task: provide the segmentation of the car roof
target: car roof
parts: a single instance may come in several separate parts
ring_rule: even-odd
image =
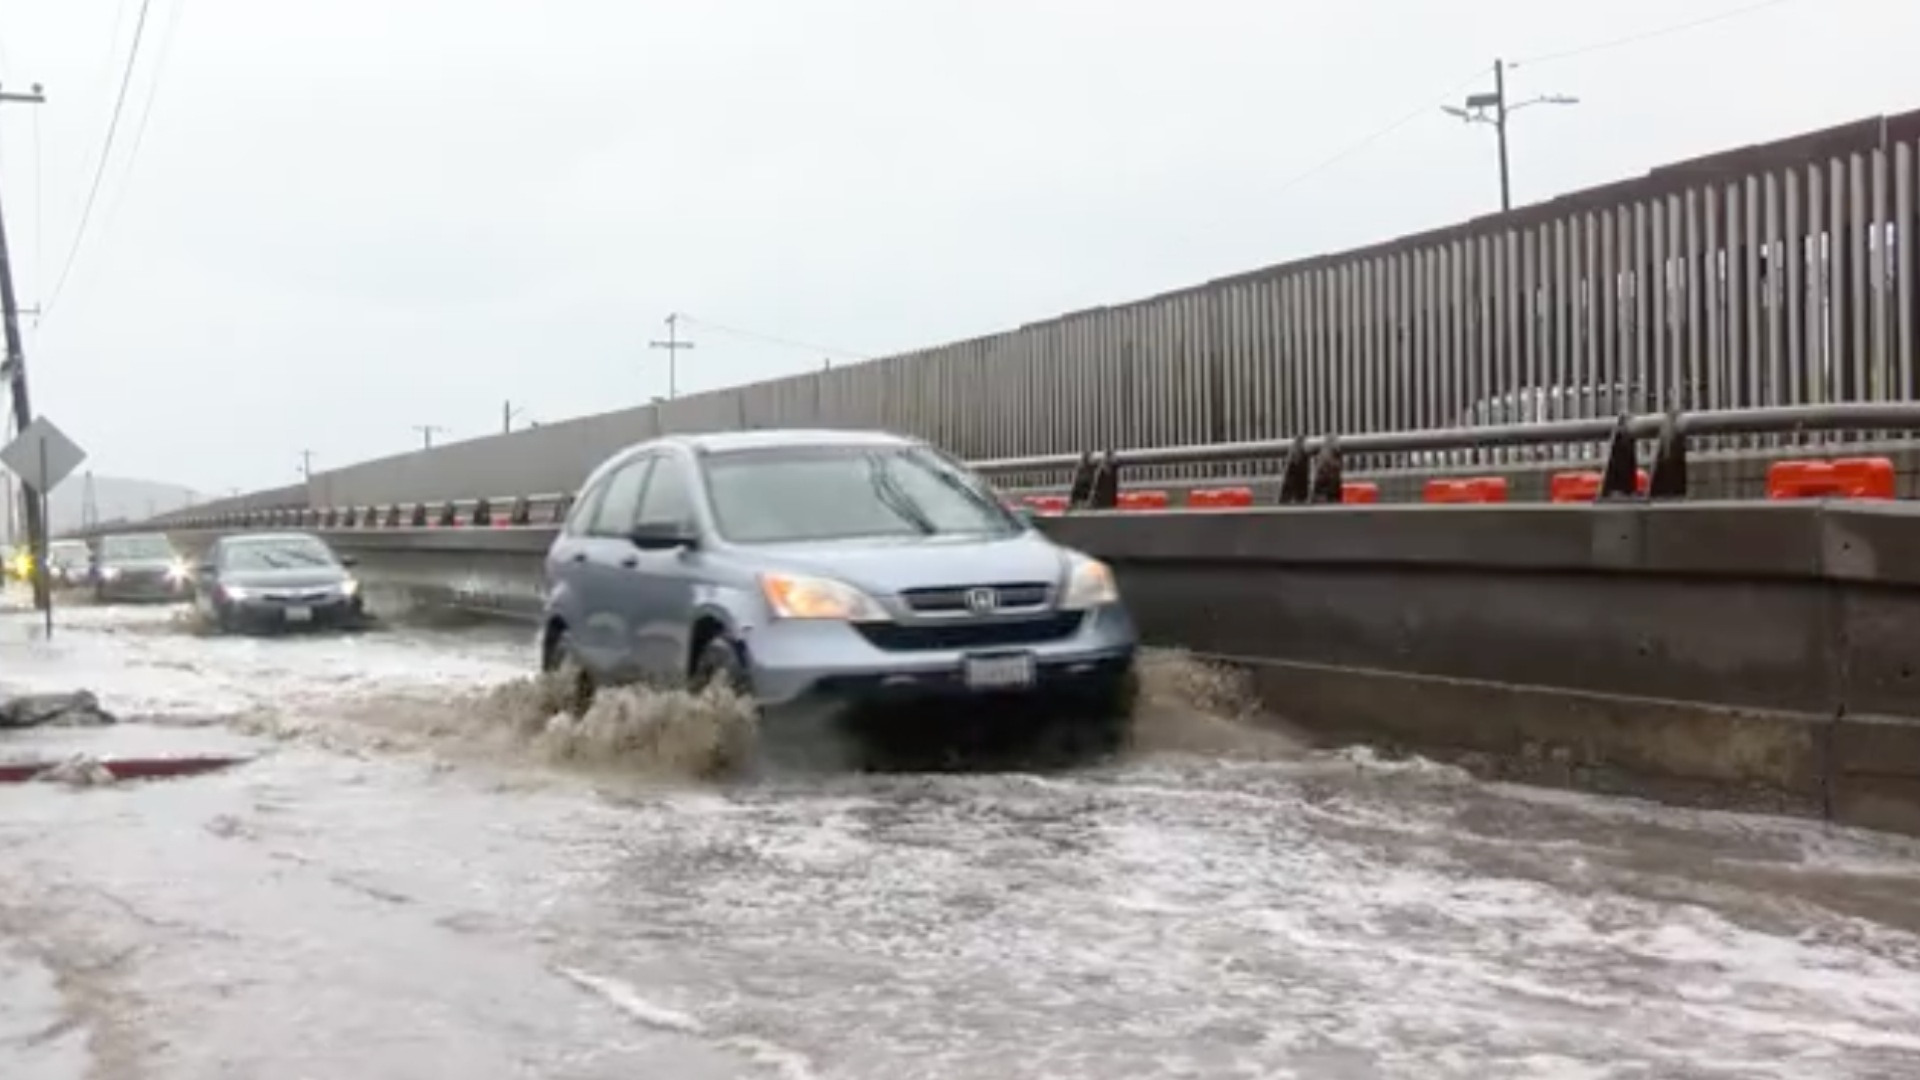
[[[882,431],[821,429],[774,429],[766,430],[719,432],[666,436],[647,445],[678,444],[696,452],[718,453],[787,448],[845,446],[883,446],[894,447],[916,445],[916,440]]]

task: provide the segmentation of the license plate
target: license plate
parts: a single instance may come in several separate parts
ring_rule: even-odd
[[[976,657],[967,658],[964,663],[964,677],[968,688],[979,690],[1019,689],[1031,686],[1035,678],[1033,658],[1027,654],[1010,656]]]
[[[303,623],[312,621],[313,613],[311,607],[301,606],[290,606],[285,609],[285,620],[291,623]]]

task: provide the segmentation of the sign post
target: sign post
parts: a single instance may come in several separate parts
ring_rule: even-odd
[[[33,563],[32,572],[37,603],[44,612],[47,638],[51,639],[53,628],[53,603],[48,561],[50,545],[50,492],[85,459],[85,452],[43,415],[35,419],[10,443],[0,450],[0,462],[22,479],[23,485],[31,487],[40,512],[42,527],[31,539]]]

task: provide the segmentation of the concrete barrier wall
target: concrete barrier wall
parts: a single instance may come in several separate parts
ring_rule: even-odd
[[[1495,776],[1692,801],[1754,807],[1920,833],[1920,585],[1920,507],[1903,503],[1760,502],[1570,506],[1358,506],[1201,513],[1071,515],[1042,521],[1049,535],[1112,562],[1148,641],[1247,667],[1272,712],[1330,741],[1399,745],[1457,758]],[[461,606],[532,616],[538,606],[549,529],[341,530],[328,535],[339,549],[360,556],[368,582]]]
[[[1920,516],[1911,505],[1761,504],[1604,507],[1359,508],[1226,515],[1074,516],[1047,522],[1051,535],[1112,560],[1150,640],[1248,666],[1268,705],[1291,722],[1333,740],[1358,739],[1449,752],[1500,776],[1800,813],[1920,833],[1920,621]]]

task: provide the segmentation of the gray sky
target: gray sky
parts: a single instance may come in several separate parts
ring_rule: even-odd
[[[1297,183],[1301,173],[1467,80],[1494,58],[1552,54],[1744,6],[1743,0],[1476,0],[1356,0],[1342,4],[1256,0],[153,0],[138,69],[92,223],[64,291],[27,343],[36,403],[90,450],[92,469],[221,491],[292,483],[302,447],[322,469],[418,446],[413,424],[445,425],[448,439],[496,432],[505,398],[548,420],[634,404],[667,390],[663,356],[644,347],[673,309],[712,323],[872,355],[937,343],[1485,213],[1498,201],[1491,132],[1431,111],[1347,159]],[[1799,0],[1708,27],[1512,71],[1509,94],[1575,93],[1579,107],[1525,111],[1514,122],[1516,200],[1535,200],[1694,155],[1920,104],[1911,55],[1920,27],[1916,0]],[[78,223],[140,0],[0,0],[0,81],[46,83],[48,105],[24,106],[0,110],[0,179],[23,304],[47,303]],[[700,345],[681,364],[682,393],[815,368],[824,355],[692,327]]]

